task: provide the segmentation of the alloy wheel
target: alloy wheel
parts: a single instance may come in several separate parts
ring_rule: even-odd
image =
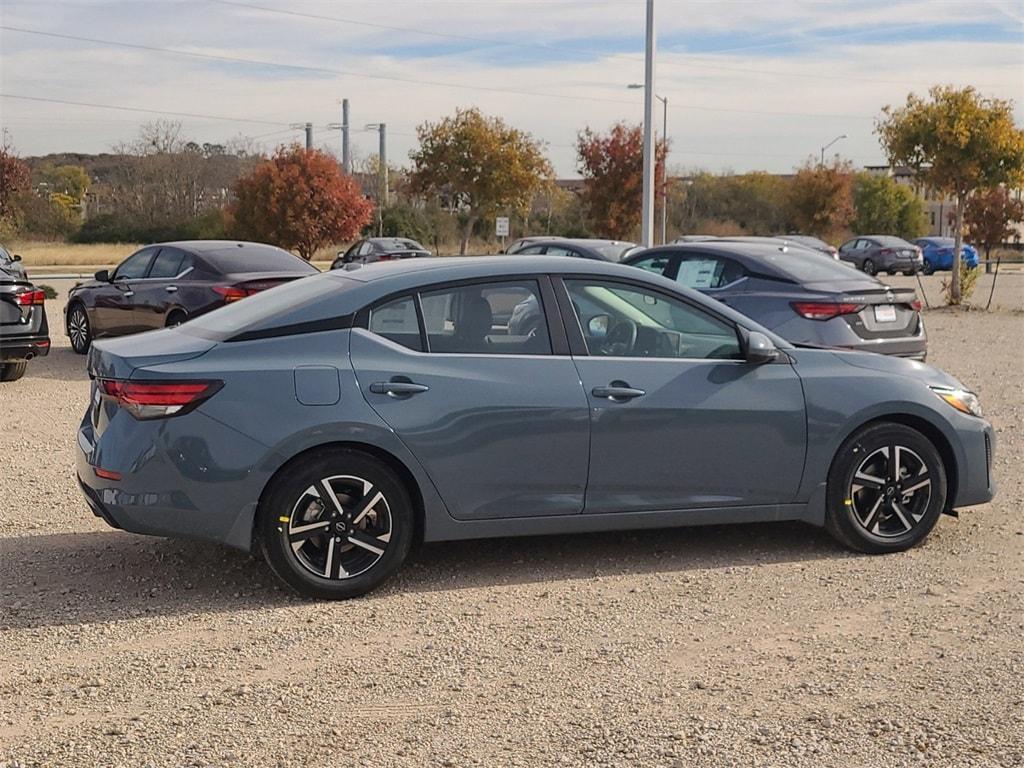
[[[871,534],[885,538],[892,538],[902,536],[912,530],[926,514],[931,496],[931,479],[927,465],[917,453],[906,446],[891,444],[876,449],[862,460],[853,474],[846,503],[852,507],[857,522]]]
[[[75,307],[71,312],[68,318],[67,325],[67,331],[73,347],[77,351],[82,352],[88,347],[89,336],[88,319],[84,311],[79,307]]]
[[[392,535],[392,518],[390,506],[382,491],[369,481],[356,476],[339,475],[320,479],[307,488],[293,506],[290,515],[280,519],[281,531],[298,563],[306,570],[318,577],[335,580],[352,578],[367,571],[379,562],[387,550]]]

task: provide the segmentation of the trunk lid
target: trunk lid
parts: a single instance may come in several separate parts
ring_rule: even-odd
[[[839,300],[863,306],[859,312],[843,316],[844,320],[848,323],[857,335],[864,339],[900,338],[917,335],[920,329],[920,314],[915,304],[918,300],[914,289],[899,289],[875,284],[868,290],[859,289],[844,292]]]
[[[181,332],[178,328],[168,328],[134,335],[96,341],[91,345],[88,360],[88,370],[91,377],[119,379],[129,379],[137,368],[158,364],[176,362],[199,357],[211,349],[217,342]]]

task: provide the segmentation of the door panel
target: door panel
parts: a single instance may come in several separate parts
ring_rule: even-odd
[[[158,249],[154,246],[138,251],[120,264],[113,274],[111,284],[102,288],[96,298],[95,302],[96,330],[115,335],[131,333],[138,330],[137,321],[135,317],[135,285],[143,280]]]
[[[582,510],[587,477],[590,430],[587,401],[571,358],[548,355],[504,355],[436,354],[414,352],[363,329],[351,331],[350,355],[364,396],[380,417],[389,424],[421,463],[456,519],[475,519],[575,514]],[[387,383],[419,385],[420,391],[386,393]]]
[[[141,331],[161,328],[165,326],[166,316],[170,308],[178,303],[177,297],[178,287],[176,278],[182,270],[182,265],[186,258],[185,252],[172,247],[162,247],[152,262],[146,279],[137,282],[134,286],[134,320],[136,328]]]
[[[806,436],[803,391],[797,376],[789,364],[752,365],[741,361],[644,359],[582,357],[575,360],[592,407],[591,461],[585,513],[788,503],[794,499],[803,471]],[[594,396],[593,390],[615,382],[643,391],[644,395],[620,401]]]

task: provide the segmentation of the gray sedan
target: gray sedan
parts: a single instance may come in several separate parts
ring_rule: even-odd
[[[871,235],[852,238],[841,245],[838,253],[839,259],[848,262],[871,276],[884,271],[894,276],[898,271],[909,276],[921,271],[923,267],[923,255],[919,247],[898,237],[883,235]]]
[[[77,477],[90,508],[110,524],[136,533],[189,537],[262,552],[281,579],[308,596],[348,598],[374,589],[399,568],[414,542],[791,519],[825,527],[840,543],[861,552],[899,552],[922,542],[943,512],[991,500],[994,435],[973,394],[957,379],[920,363],[866,353],[800,348],[719,303],[655,274],[592,260],[515,256],[484,259],[421,259],[335,271],[282,285],[174,328],[93,344],[88,362],[94,386],[77,438]],[[541,308],[543,321],[523,334],[509,332],[510,318],[528,301]]]

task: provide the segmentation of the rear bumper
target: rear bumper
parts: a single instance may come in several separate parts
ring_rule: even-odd
[[[925,361],[927,354],[927,339],[923,334],[917,337],[890,339],[866,340],[854,345],[850,345],[848,348],[857,351],[873,352],[921,361]]]
[[[49,336],[16,337],[9,340],[0,335],[0,362],[20,361],[37,357],[42,357],[48,355],[50,348],[50,341]]]

